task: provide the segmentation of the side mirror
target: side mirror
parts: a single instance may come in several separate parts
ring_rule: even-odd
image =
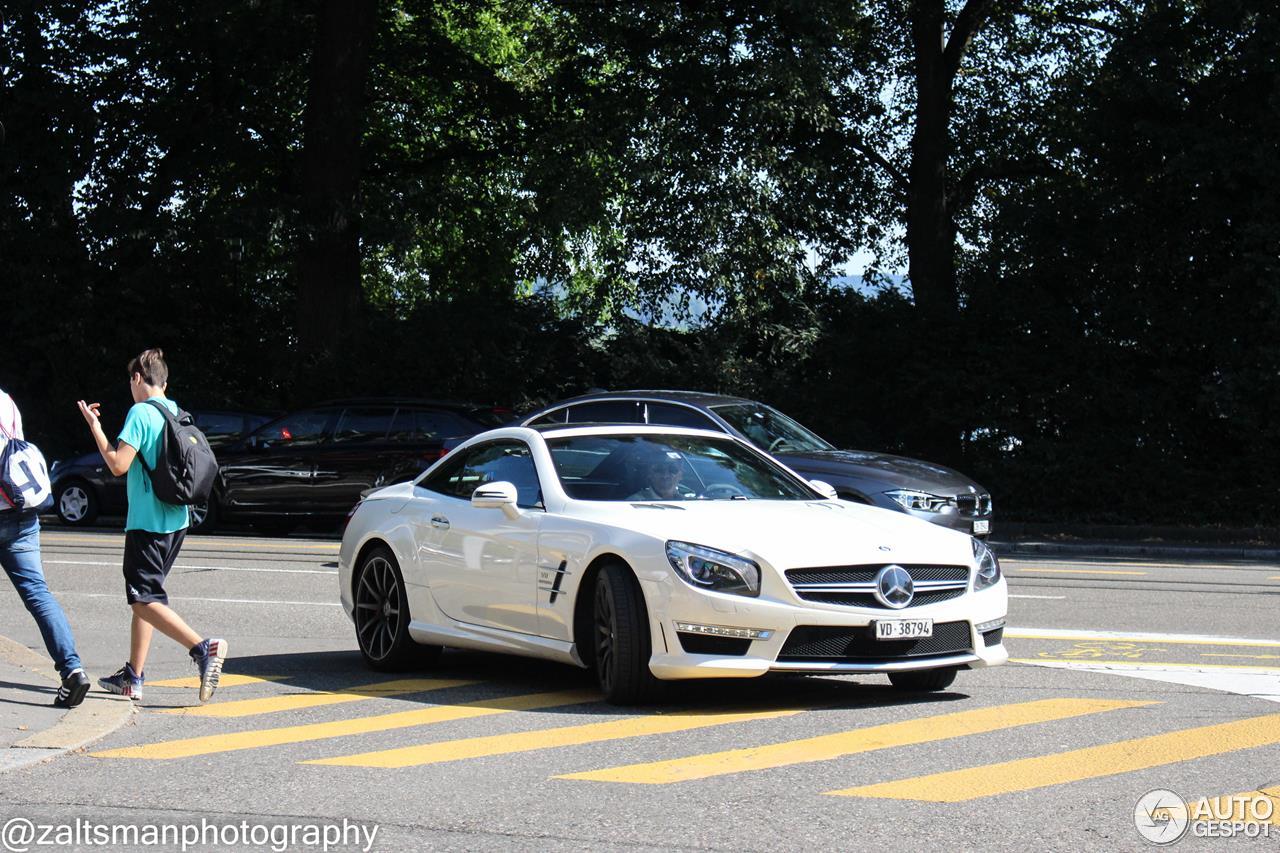
[[[517,505],[518,495],[516,487],[511,482],[497,481],[484,484],[475,489],[472,495],[471,502],[473,507],[489,509],[501,509],[509,518],[514,519],[519,517],[521,513]]]
[[[827,498],[833,500],[838,499],[838,495],[836,489],[831,485],[824,481],[814,479],[808,481],[810,486]]]

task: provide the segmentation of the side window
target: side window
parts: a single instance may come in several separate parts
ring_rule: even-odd
[[[469,435],[478,431],[476,427],[461,417],[453,413],[439,410],[425,410],[401,409],[396,412],[388,438],[394,441],[407,443],[437,440],[458,435]]]
[[[517,505],[524,508],[542,507],[542,499],[539,479],[529,449],[522,441],[502,441],[475,447],[461,458],[437,471],[421,482],[418,486],[453,497],[469,501],[476,487],[488,482],[507,481],[516,486],[518,494]]]
[[[532,426],[556,424],[561,424],[565,423],[568,412],[568,408],[560,408],[546,414],[530,422],[528,425]]]
[[[460,454],[455,458],[418,482],[417,487],[426,489],[437,493],[456,497],[456,484],[458,480],[458,475],[468,458],[475,451],[468,451]]]
[[[567,422],[574,423],[643,423],[643,413],[640,402],[627,400],[605,400],[574,405],[570,409]]]
[[[707,429],[723,432],[723,430],[704,414],[691,408],[674,404],[647,402],[648,423],[663,425]]]
[[[221,437],[238,435],[242,430],[244,423],[242,416],[225,413],[203,412],[194,415],[195,423],[207,437]]]
[[[260,428],[254,435],[255,441],[262,446],[288,446],[292,447],[311,446],[321,443],[325,436],[333,412],[325,410],[305,410],[287,415]]]
[[[393,410],[388,408],[353,407],[345,409],[339,419],[334,431],[333,439],[334,443],[346,443],[369,442],[383,439],[391,426]]]
[[[523,442],[505,441],[483,446],[470,456],[460,474],[458,485],[468,500],[476,487],[488,482],[506,481],[516,486],[518,494],[517,505],[524,508],[540,507],[542,503],[540,484],[536,470],[529,448]]]

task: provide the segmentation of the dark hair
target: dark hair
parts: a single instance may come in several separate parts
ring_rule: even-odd
[[[130,377],[136,374],[141,374],[143,381],[148,385],[155,387],[163,387],[167,383],[168,375],[168,370],[162,350],[157,347],[145,350],[129,362],[128,369]]]

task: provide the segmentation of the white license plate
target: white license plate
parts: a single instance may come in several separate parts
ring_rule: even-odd
[[[897,620],[876,620],[875,625],[876,640],[910,639],[928,637],[932,636],[933,619],[899,619]]]
[[[973,534],[978,535],[985,535],[990,533],[990,520],[977,520],[973,522]]]

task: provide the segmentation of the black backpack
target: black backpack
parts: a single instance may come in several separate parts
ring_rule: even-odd
[[[164,503],[175,505],[198,505],[208,500],[218,472],[218,463],[205,435],[195,426],[193,417],[187,412],[179,409],[176,416],[159,400],[152,399],[147,401],[155,406],[165,417],[165,427],[162,432],[154,469],[148,467],[140,452],[138,458],[149,477],[156,497]]]

